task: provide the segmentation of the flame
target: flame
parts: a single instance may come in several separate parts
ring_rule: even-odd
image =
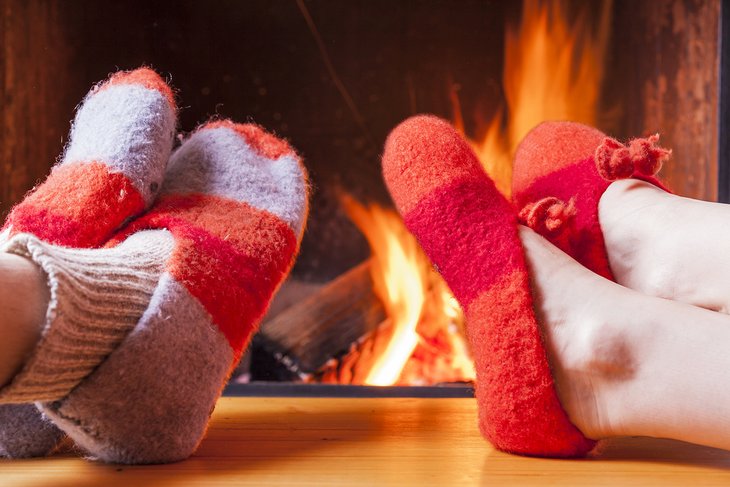
[[[384,350],[376,358],[362,383],[369,385],[385,386],[398,383],[405,367],[419,345],[425,345],[426,341],[419,331],[419,327],[435,327],[435,330],[424,330],[429,338],[435,336],[444,321],[456,328],[463,319],[460,308],[440,276],[432,270],[430,262],[414,238],[407,230],[398,214],[374,204],[362,206],[349,196],[343,195],[343,205],[348,215],[363,233],[370,244],[373,262],[371,271],[375,292],[384,304],[390,327],[390,338]],[[452,329],[439,338],[441,347],[434,355],[446,357],[449,363],[443,366],[451,370],[449,378],[457,377],[453,380],[474,380],[475,374],[466,343],[459,329]],[[407,382],[424,381],[423,377],[413,379]],[[448,374],[448,371],[441,371],[433,376]],[[428,296],[429,306],[425,305]]]
[[[508,26],[506,32],[503,77],[504,105],[482,131],[482,136],[476,139],[468,139],[486,171],[505,195],[510,195],[512,160],[517,145],[530,130],[544,120],[569,120],[592,125],[604,125],[613,115],[601,110],[601,88],[604,78],[604,59],[610,32],[612,0],[605,0],[601,3],[597,20],[589,18],[588,8],[584,8],[571,22],[565,0],[524,0],[521,20],[518,26]],[[452,87],[453,120],[456,127],[465,134],[462,111],[455,91]]]
[[[345,208],[351,218],[364,234],[370,245],[375,263],[371,266],[375,292],[383,302],[387,314],[393,322],[393,335],[385,350],[375,361],[364,382],[368,385],[390,385],[396,382],[406,362],[413,352],[418,342],[416,330],[424,300],[425,292],[423,275],[424,265],[418,258],[419,249],[416,241],[406,230],[395,213],[374,205],[366,209],[348,197],[344,197]]]
[[[524,0],[521,20],[518,26],[507,26],[503,78],[504,103],[475,140],[467,138],[488,173],[505,196],[510,194],[513,155],[518,144],[530,129],[545,120],[572,120],[595,126],[607,119],[600,119],[601,87],[604,76],[603,60],[608,40],[612,0],[602,1],[597,20],[589,18],[586,8],[576,16],[569,17],[565,0]],[[389,318],[383,327],[390,330],[386,350],[378,355],[364,382],[371,385],[418,384],[436,376],[444,381],[473,380],[476,374],[463,333],[463,314],[444,282],[431,268],[429,261],[395,212],[373,205],[366,208],[349,197],[343,197],[344,209],[370,242],[374,261],[371,270],[376,292],[383,302]],[[454,125],[465,134],[463,115],[456,90],[452,88],[451,97],[454,110]],[[375,336],[374,341],[382,340],[383,336]]]

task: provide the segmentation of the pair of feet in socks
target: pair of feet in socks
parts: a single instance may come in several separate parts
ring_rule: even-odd
[[[382,162],[386,184],[406,223],[465,309],[468,334],[477,370],[476,391],[482,432],[499,449],[529,455],[567,457],[584,455],[593,449],[597,440],[615,436],[654,436],[730,449],[730,393],[724,371],[730,366],[725,349],[730,338],[730,293],[726,284],[730,265],[723,245],[730,234],[730,207],[672,196],[654,175],[670,152],[656,146],[658,136],[633,140],[626,146],[590,127],[568,122],[546,122],[533,129],[518,146],[513,169],[512,203],[508,202],[484,173],[469,146],[449,124],[432,116],[417,116],[402,123],[388,137]]]
[[[4,252],[30,258],[44,272],[50,294],[40,339],[0,391],[0,455],[14,457],[46,455],[65,434],[93,456],[108,462],[153,463],[180,460],[192,454],[203,435],[214,404],[274,293],[291,268],[299,246],[307,214],[307,173],[292,147],[254,125],[215,120],[200,127],[173,152],[177,113],[172,91],[156,73],[144,68],[118,73],[90,91],[77,113],[63,158],[43,184],[33,190],[9,215],[0,238]]]
[[[624,147],[592,129],[571,123],[542,124],[521,145],[514,168],[515,209],[496,191],[465,142],[448,124],[433,117],[416,117],[396,128],[385,146],[383,174],[399,210],[466,310],[469,335],[477,365],[480,428],[499,449],[531,455],[572,456],[589,452],[596,439],[620,435],[665,436],[730,449],[730,426],[723,416],[730,397],[722,388],[727,360],[720,345],[730,339],[730,298],[723,292],[728,263],[722,256],[727,208],[668,195],[651,175],[666,154],[647,139]],[[171,155],[176,113],[171,91],[155,73],[145,69],[118,74],[91,92],[78,111],[65,157],[48,179],[11,212],[3,231],[4,251],[28,257],[44,271],[51,291],[41,340],[0,394],[0,426],[0,455],[15,456],[45,455],[65,433],[94,456],[111,462],[144,463],[172,461],[188,457],[203,436],[208,417],[229,373],[296,254],[307,213],[305,172],[291,147],[255,126],[222,121],[203,125]],[[639,178],[610,182],[601,176]]]

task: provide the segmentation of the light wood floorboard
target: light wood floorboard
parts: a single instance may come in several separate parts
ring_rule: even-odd
[[[630,438],[608,442],[596,457],[582,460],[558,460],[520,457],[496,451],[480,437],[476,425],[475,401],[471,399],[362,398],[358,399],[305,398],[223,398],[216,409],[208,435],[192,458],[178,464],[129,467],[89,462],[70,450],[48,458],[28,460],[0,460],[0,485],[31,487],[151,486],[160,487],[193,486],[320,486],[333,485],[354,486],[471,485],[508,486],[692,485],[701,486],[730,485],[730,452],[665,440]]]

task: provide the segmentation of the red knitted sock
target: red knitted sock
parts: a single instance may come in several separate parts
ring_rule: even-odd
[[[477,368],[477,394],[481,431],[496,447],[511,452],[529,455],[566,457],[584,455],[596,444],[585,437],[569,420],[558,399],[538,324],[535,317],[528,273],[513,209],[486,175],[466,142],[448,123],[432,116],[418,116],[403,122],[388,137],[383,158],[383,172],[387,186],[408,228],[417,238],[465,310],[469,337]]]
[[[609,279],[615,280],[610,268],[598,216],[598,204],[601,197],[613,180],[631,177],[649,182],[664,190],[669,191],[654,175],[671,152],[655,146],[658,136],[633,140],[626,146],[593,128],[573,122],[544,122],[528,133],[519,146],[514,160],[512,190],[513,200],[521,221],[592,271]]]

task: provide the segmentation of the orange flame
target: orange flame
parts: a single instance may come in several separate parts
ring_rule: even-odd
[[[604,77],[604,60],[610,28],[612,0],[603,0],[597,22],[592,22],[586,7],[571,22],[565,1],[524,0],[521,21],[517,27],[509,26],[506,33],[503,78],[505,105],[494,117],[477,140],[468,139],[486,171],[505,195],[510,195],[512,159],[517,146],[528,131],[544,120],[569,120],[592,125],[603,124],[608,117],[599,117],[601,88]],[[461,132],[465,133],[461,109],[456,93],[452,90],[451,96],[454,109],[454,123]]]
[[[522,17],[519,26],[508,27],[505,42],[505,60],[503,76],[505,99],[503,106],[482,131],[481,138],[469,141],[487,172],[505,195],[509,195],[512,169],[511,161],[517,145],[530,129],[545,120],[571,120],[593,125],[599,125],[600,90],[604,75],[603,61],[608,39],[612,0],[603,0],[597,22],[591,22],[585,9],[571,21],[564,1],[524,0]],[[449,380],[474,380],[475,373],[463,333],[443,333],[444,324],[464,323],[462,312],[444,282],[431,268],[429,261],[395,212],[372,205],[367,209],[348,197],[344,197],[345,210],[370,242],[374,261],[371,270],[376,292],[383,302],[393,327],[393,333],[386,350],[380,356],[364,382],[373,385],[410,384],[422,379],[411,377],[413,366],[409,359],[416,351],[435,364],[427,367],[441,367],[444,355],[443,349],[447,349],[450,357],[446,364],[454,373],[437,373]],[[454,111],[454,125],[465,134],[462,112],[456,92],[451,92]],[[428,327],[430,336],[438,338],[424,344]]]
[[[461,310],[440,276],[432,270],[430,262],[412,235],[408,232],[399,216],[395,212],[376,205],[362,206],[349,196],[343,196],[342,200],[348,215],[363,233],[370,244],[373,262],[371,269],[375,292],[383,303],[387,315],[392,323],[392,335],[385,350],[378,356],[364,380],[364,384],[383,386],[398,383],[404,368],[423,338],[419,332],[419,326],[427,326],[446,321],[457,324],[461,319]],[[458,329],[446,334],[449,366],[457,380],[474,380],[475,373],[464,337]],[[434,304],[428,311],[429,315],[438,314],[441,318],[430,316],[427,324],[421,318],[425,312],[426,296]]]

